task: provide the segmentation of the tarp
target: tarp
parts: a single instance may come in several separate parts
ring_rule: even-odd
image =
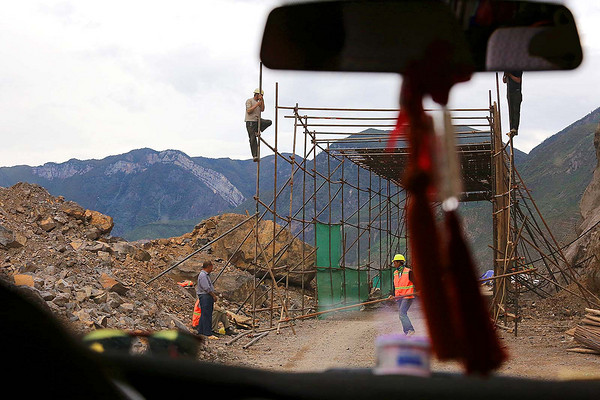
[[[484,279],[488,279],[493,277],[494,275],[494,271],[492,270],[487,270],[480,278],[480,280]]]
[[[494,275],[494,271],[492,270],[487,270],[480,278],[480,280],[492,278]],[[493,285],[493,281],[491,280],[487,280],[489,281],[482,282],[482,285],[492,286]]]
[[[341,225],[337,224],[330,225],[317,222],[315,227],[316,231],[316,264],[317,274],[316,278],[317,286],[318,311],[333,308],[342,303],[342,299],[344,294],[343,284],[344,280],[343,272],[340,268],[341,242]]]
[[[334,224],[330,225],[317,222],[316,225],[316,245],[317,249],[316,254],[316,267],[333,268],[340,268],[341,246],[341,224]]]
[[[340,264],[341,250],[341,225],[337,224],[328,225],[316,222],[316,238],[317,248],[316,255],[318,312],[346,305],[356,304],[368,300],[370,288],[369,280],[370,280],[368,268],[347,267],[343,268]],[[376,272],[375,279],[380,286],[383,294],[391,293],[392,287],[392,268]]]

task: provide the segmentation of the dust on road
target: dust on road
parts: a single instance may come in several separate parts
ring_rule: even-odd
[[[239,358],[246,359],[244,364],[259,368],[291,372],[321,371],[338,368],[373,368],[376,362],[375,338],[381,335],[402,332],[396,306],[383,306],[374,310],[340,312],[320,320],[300,321],[296,327],[296,336],[287,332],[277,335],[273,332],[258,343],[247,349],[245,354]],[[408,312],[417,335],[426,335],[425,322],[421,312],[419,303],[415,302]]]
[[[222,339],[212,344],[230,355],[230,364],[284,372],[313,372],[343,368],[373,368],[376,364],[375,338],[382,334],[402,333],[396,305],[384,305],[374,310],[340,312],[320,320],[314,319],[297,321],[295,336],[289,329],[283,329],[278,336],[274,331],[247,349],[241,347],[252,339],[243,338],[230,346],[224,346],[228,339]],[[498,331],[502,344],[509,351],[509,359],[496,374],[541,379],[560,379],[566,376],[600,377],[600,356],[570,353],[565,350],[572,345],[572,339],[564,334],[564,328],[550,326],[548,320],[526,320],[520,324],[518,337],[503,331]],[[417,335],[427,335],[426,323],[418,299],[408,311]],[[461,366],[455,362],[440,362],[432,359],[432,371],[462,372]]]

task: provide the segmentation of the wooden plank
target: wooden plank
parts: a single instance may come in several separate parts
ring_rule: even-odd
[[[577,326],[575,332],[574,337],[575,341],[587,347],[595,350],[600,351],[600,329],[593,328],[589,328],[585,326]]]
[[[586,318],[585,317],[582,321],[584,324],[596,327],[600,327],[600,322],[597,322],[593,320]]]
[[[600,324],[600,317],[589,314],[588,314],[584,317],[586,318],[596,322],[599,322]]]
[[[268,335],[269,334],[268,330],[267,332],[264,332],[258,335],[248,343],[242,347],[244,348],[242,349],[246,349],[255,343],[262,338]]]
[[[600,316],[600,310],[593,309],[589,308],[585,308],[585,311],[588,313]]]
[[[226,313],[227,315],[236,325],[246,327],[251,327],[252,323],[252,319],[250,317],[246,317],[232,312],[227,310]]]
[[[229,345],[231,345],[232,344],[243,337],[243,336],[248,335],[251,333],[249,332],[242,332],[233,338],[229,341],[224,344]]]
[[[576,347],[578,348],[573,348],[567,349],[567,352],[572,352],[584,354],[595,354],[600,355],[600,351],[598,351],[593,349],[581,347]]]

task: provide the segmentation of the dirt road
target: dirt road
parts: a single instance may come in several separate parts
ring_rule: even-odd
[[[336,368],[371,368],[375,366],[376,360],[374,340],[378,335],[402,332],[396,307],[384,306],[374,310],[342,312],[321,320],[310,320],[298,321],[295,335],[288,329],[282,330],[280,336],[273,332],[247,349],[241,347],[251,340],[246,337],[229,346],[225,346],[226,339],[215,341],[211,344],[229,355],[232,364],[285,372],[320,371]],[[548,321],[526,320],[519,325],[519,337],[500,331],[502,341],[509,351],[510,359],[498,372],[499,374],[544,379],[558,379],[568,376],[600,377],[600,356],[569,353],[565,350],[571,345],[571,339],[563,333],[569,326],[568,322],[561,323],[554,321],[554,326],[550,326]],[[419,304],[415,303],[408,313],[418,335],[426,335],[426,326]],[[431,367],[434,371],[457,372],[463,371],[457,363],[442,363],[434,360]]]

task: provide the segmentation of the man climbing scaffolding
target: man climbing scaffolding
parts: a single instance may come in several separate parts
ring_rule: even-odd
[[[258,137],[260,136],[259,129],[259,121],[260,123],[260,132],[262,132],[272,124],[271,120],[261,118],[261,114],[265,109],[264,100],[263,96],[265,92],[256,88],[254,92],[253,98],[249,98],[246,102],[245,120],[253,159],[256,163],[259,159],[258,150]]]
[[[522,100],[522,71],[508,71],[504,73],[503,82],[507,84],[507,94],[509,117],[510,132],[509,133],[510,136],[517,136],[520,120],[520,108]]]

